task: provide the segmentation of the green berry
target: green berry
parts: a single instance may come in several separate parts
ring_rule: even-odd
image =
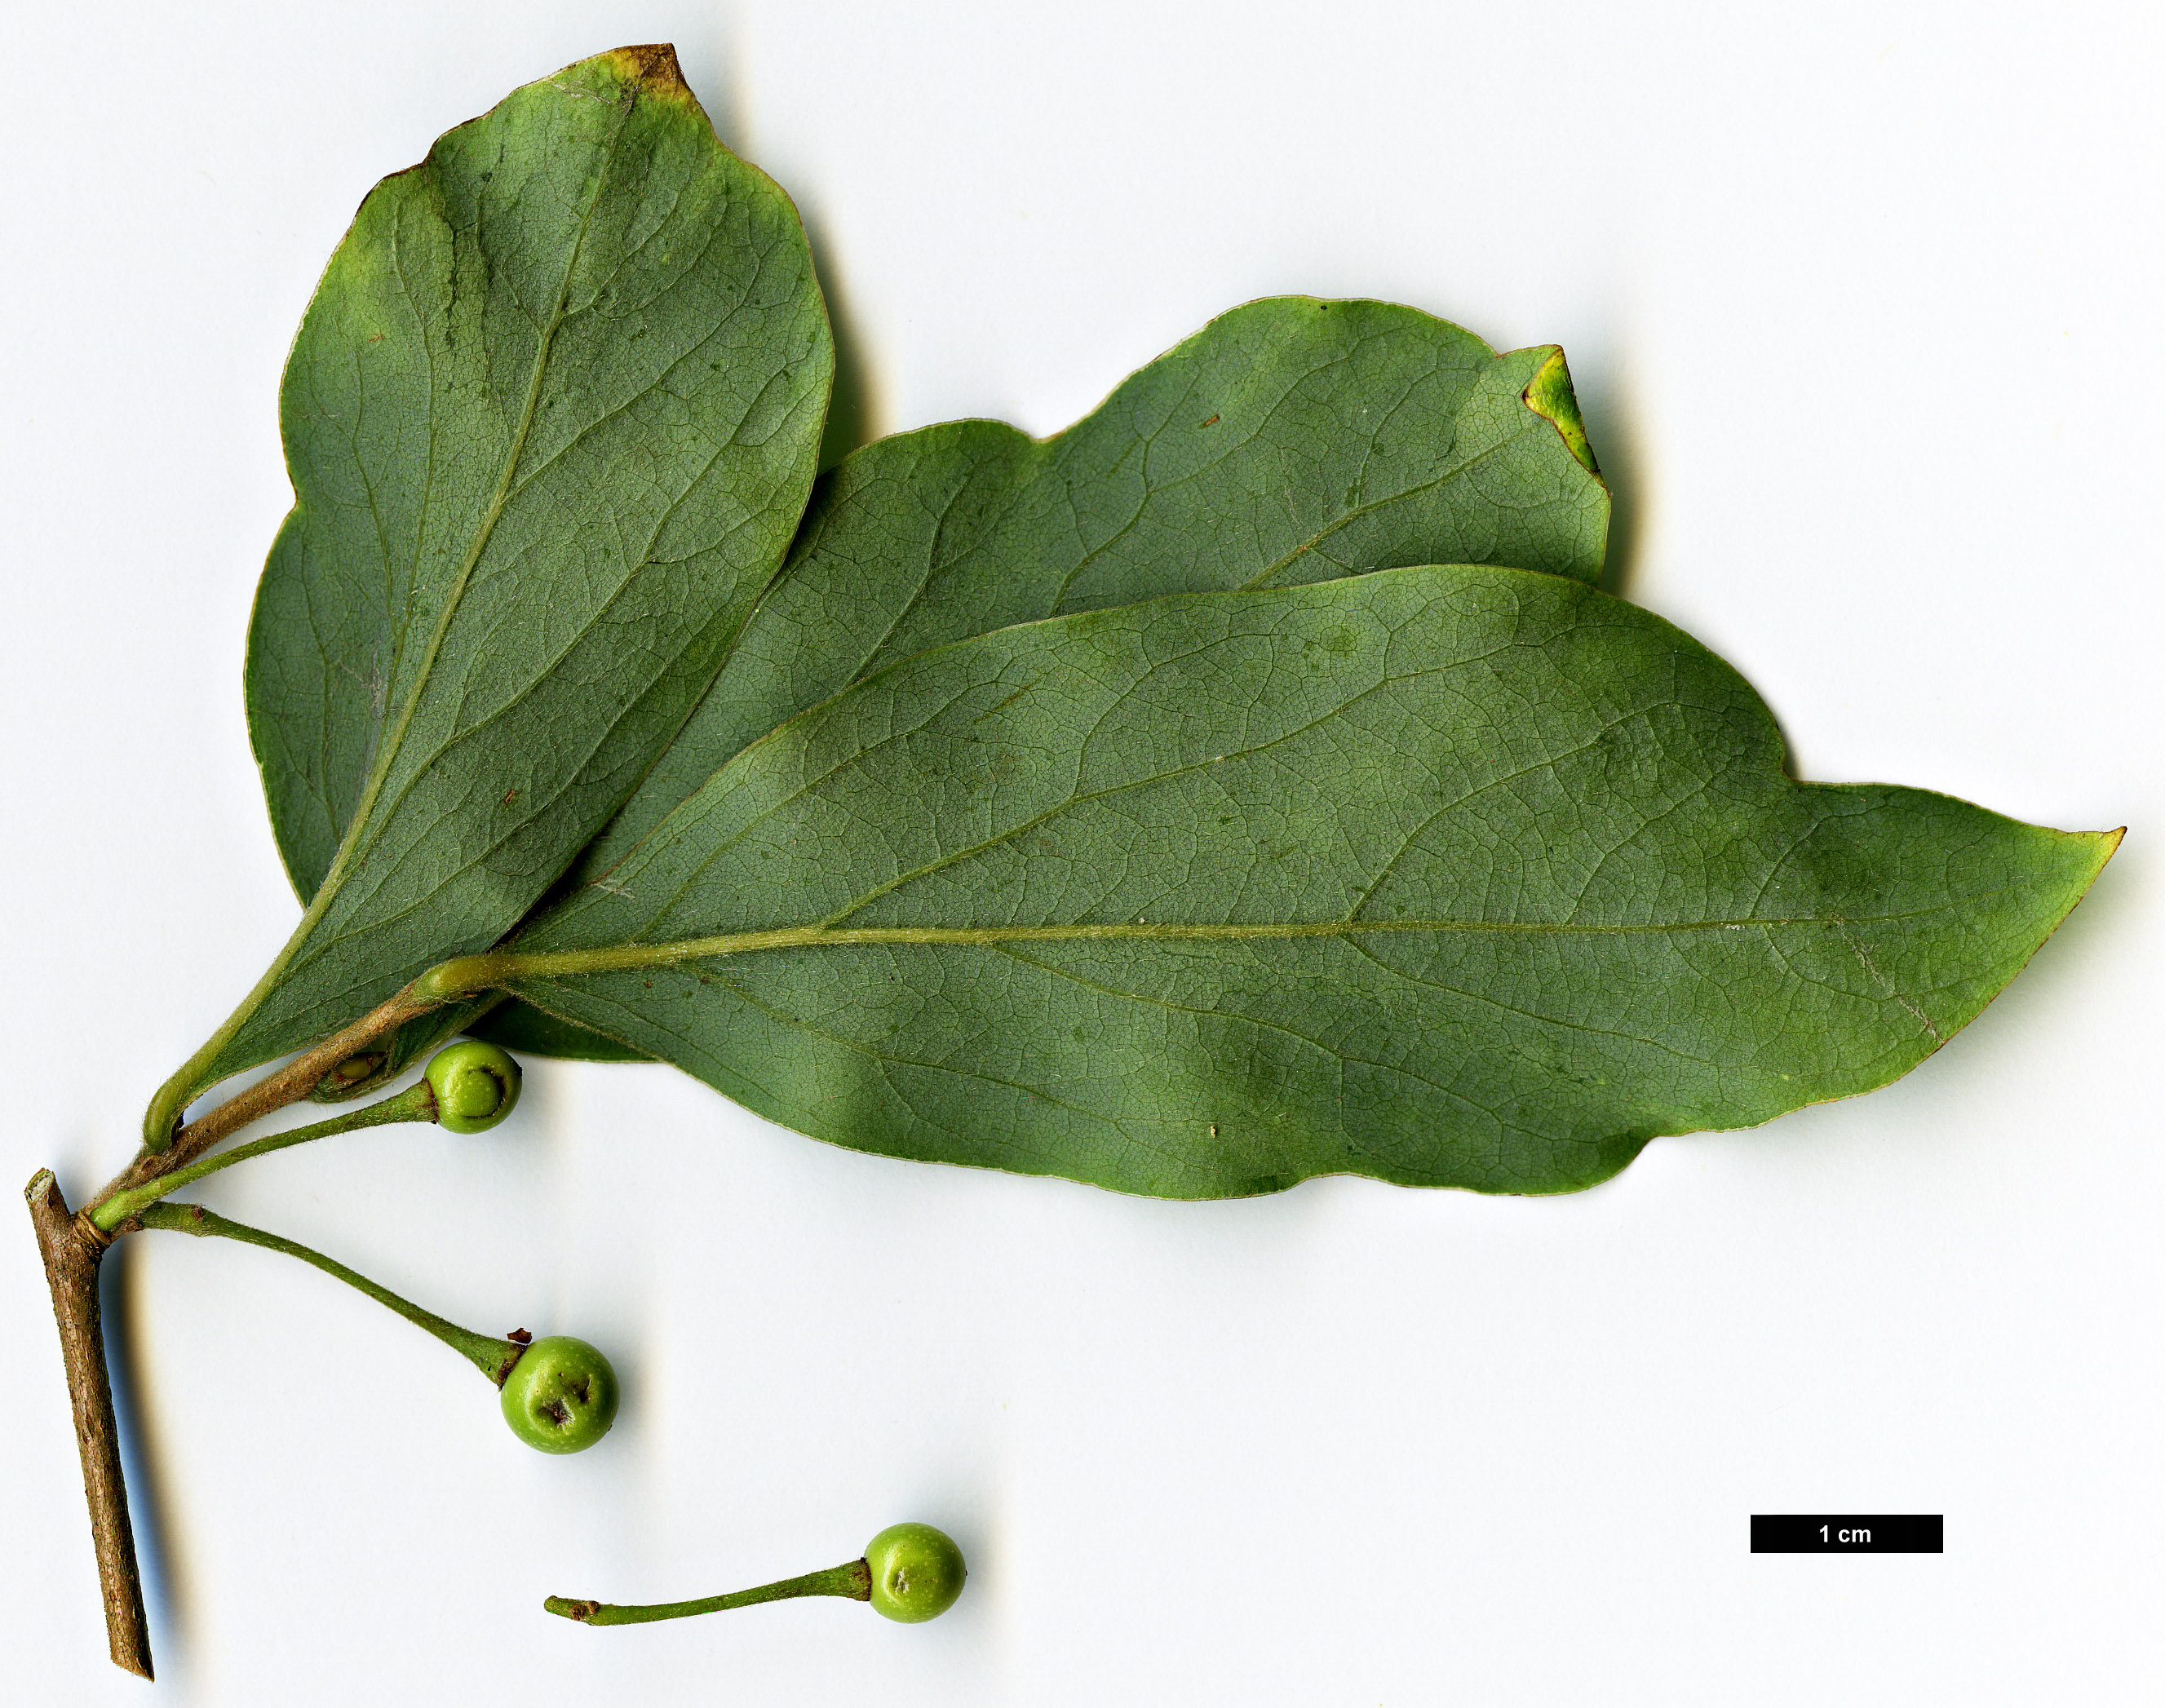
[[[618,1407],[619,1393],[616,1378],[606,1357],[592,1345],[574,1337],[557,1336],[535,1341],[519,1357],[502,1384],[502,1411],[514,1434],[530,1446],[551,1453],[575,1453],[593,1445],[609,1430]]]
[[[864,1558],[871,1573],[870,1605],[884,1616],[906,1623],[933,1619],[952,1605],[962,1590],[967,1571],[960,1548],[948,1536],[928,1525],[906,1521],[884,1529],[868,1543]]]
[[[516,1060],[496,1045],[470,1040],[459,1041],[438,1052],[429,1063],[424,1075],[435,1096],[438,1121],[448,1131],[463,1134],[478,1133],[496,1125],[511,1112],[519,1099],[522,1074]]]

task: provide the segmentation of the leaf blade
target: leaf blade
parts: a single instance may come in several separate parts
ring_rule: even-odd
[[[906,660],[798,718],[743,754],[614,872],[519,935],[508,987],[539,1006],[677,1064],[781,1123],[861,1150],[1051,1173],[1158,1196],[1233,1196],[1330,1172],[1508,1192],[1571,1190],[1613,1174],[1655,1134],[1755,1124],[1789,1108],[1881,1085],[1934,1051],[2004,984],[2087,887],[2117,839],[2047,831],[1915,789],[1794,783],[1767,710],[1728,667],[1660,620],[1565,579],[1484,567],[1404,569],[1274,593],[1178,597],[1003,630]]]
[[[1609,494],[1558,419],[1578,420],[1562,352],[1549,345],[1499,354],[1466,330],[1412,308],[1382,303],[1278,297],[1233,309],[1127,378],[1088,416],[1044,441],[993,420],[956,421],[893,436],[858,451],[820,481],[792,556],[698,711],[577,868],[582,880],[603,872],[735,753],[797,713],[901,657],[1017,623],[1174,593],[1308,582],[1409,563],[1495,561],[1594,581],[1604,561]]]
[[[571,882],[598,878],[736,752],[788,718],[898,658],[1011,624],[1175,593],[1311,581],[1409,562],[1504,561],[1593,582],[1603,564],[1609,501],[1587,445],[1562,352],[1550,345],[1500,354],[1467,330],[1408,307],[1369,301],[1278,297],[1233,309],[1130,377],[1082,420],[1041,442],[998,421],[966,419],[896,435],[856,451],[819,482],[789,561],[698,709],[613,822],[579,859]],[[516,1002],[498,1010],[498,1024],[513,1025]]]
[[[271,554],[250,625],[250,725],[282,857],[309,909],[292,943],[192,1075],[197,1087],[332,1031],[446,952],[496,941],[608,818],[698,703],[757,593],[778,565],[809,490],[832,367],[831,340],[801,225],[776,186],[721,147],[666,48],[624,49],[567,67],[442,137],[423,163],[378,185],[334,256],[297,338],[281,400],[296,503]]]

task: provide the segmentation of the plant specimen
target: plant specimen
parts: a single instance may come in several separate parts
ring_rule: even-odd
[[[886,1618],[905,1623],[924,1622],[947,1610],[961,1594],[967,1572],[961,1552],[952,1539],[930,1525],[910,1522],[888,1526],[868,1543],[863,1558],[845,1565],[743,1591],[676,1603],[629,1605],[550,1596],[544,1603],[546,1610],[579,1622],[598,1625],[646,1623],[803,1596],[835,1595],[867,1601]]]
[[[672,1063],[783,1125],[865,1152],[1047,1174],[1166,1198],[1250,1195],[1327,1173],[1536,1194],[1596,1184],[1660,1135],[1744,1125],[1897,1078],[1978,1014],[2087,890],[2118,835],[2060,833],[1917,789],[1795,782],[1767,710],[1732,670],[1663,620],[1599,591],[1609,502],[1557,349],[1506,352],[1410,308],[1283,298],[1237,308],[1123,382],[1089,417],[1041,443],[994,422],[955,422],[882,440],[814,479],[834,352],[808,243],[782,191],[719,144],[666,47],[606,53],[518,92],[375,189],[331,261],[293,345],[280,402],[295,503],[265,567],[249,635],[249,731],[301,920],[258,984],[151,1099],[134,1162],[76,1214],[44,1171],[29,1193],[62,1331],[116,1661],[150,1670],[97,1321],[97,1265],[111,1240],[150,1228],[246,1240],[337,1273],[454,1347],[497,1383],[514,1432],[551,1452],[590,1445],[615,1415],[614,1373],[584,1342],[472,1335],[311,1251],[167,1195],[266,1150],[398,1119],[471,1131],[509,1112],[519,1072],[506,1052]],[[608,1624],[802,1595],[860,1595],[893,1618],[930,1617],[961,1588],[960,1552],[925,1526],[901,1526],[846,1568],[709,1601],[639,1609],[551,1600],[553,1611]],[[250,1122],[297,1101],[369,1094],[459,1032],[412,1089],[300,1131],[210,1153]],[[292,1058],[190,1122],[186,1110],[222,1082]]]

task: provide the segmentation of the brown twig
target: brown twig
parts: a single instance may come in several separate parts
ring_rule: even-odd
[[[100,1326],[97,1273],[109,1240],[84,1215],[71,1215],[50,1170],[40,1170],[25,1189],[59,1330],[113,1663],[147,1679],[154,1676],[139,1569],[126,1498],[118,1429]],[[86,1206],[185,1167],[233,1131],[304,1096],[338,1063],[438,1003],[402,994],[178,1132],[164,1152],[142,1154]]]
[[[97,1273],[110,1239],[89,1220],[88,1210],[115,1194],[183,1168],[232,1132],[307,1095],[331,1069],[406,1021],[442,1004],[443,997],[416,998],[409,988],[179,1131],[163,1152],[145,1152],[92,1199],[82,1215],[71,1215],[50,1170],[40,1170],[25,1189],[59,1330],[107,1618],[111,1657],[116,1664],[147,1679],[153,1676],[140,1572],[127,1505],[118,1428],[101,1332]]]
[[[71,1213],[51,1171],[40,1169],[27,1184],[25,1194],[50,1286],[70,1395],[106,1616],[111,1657],[114,1663],[149,1680],[153,1671],[141,1586],[126,1497],[117,1426],[101,1330],[97,1275],[107,1242]]]

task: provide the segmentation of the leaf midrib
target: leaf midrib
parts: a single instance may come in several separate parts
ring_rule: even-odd
[[[369,816],[402,747],[403,739],[429,684],[435,662],[476,567],[512,494],[514,477],[530,432],[546,378],[554,340],[566,318],[566,307],[583,245],[623,127],[621,121],[597,177],[594,192],[582,214],[548,320],[540,332],[527,395],[493,494],[454,580],[389,740],[383,744],[354,816],[348,839],[318,894],[329,892],[381,832],[382,825],[364,836]]]
[[[369,821],[429,683],[433,668],[476,568],[513,493],[514,479],[538,410],[556,335],[567,317],[566,304],[593,214],[608,181],[608,171],[629,117],[626,109],[609,140],[587,208],[583,210],[546,323],[540,330],[527,393],[492,498],[463,560],[388,739],[382,743],[340,849],[292,934],[247,1000],[202,1053],[206,1062],[223,1050],[258,1010],[264,997],[281,981],[340,892],[346,877],[381,836],[384,826]]]
[[[1448,919],[1228,922],[1115,922],[1040,925],[831,927],[823,924],[774,928],[650,944],[624,943],[604,948],[550,952],[505,952],[481,958],[498,983],[650,969],[749,952],[807,947],[959,946],[997,947],[1016,942],[1091,941],[1236,941],[1446,933],[1599,937],[1626,937],[1733,930],[1848,927],[1923,918],[2020,886],[2010,883],[1922,909],[1868,915],[1831,915],[1658,921],[1630,925]]]

